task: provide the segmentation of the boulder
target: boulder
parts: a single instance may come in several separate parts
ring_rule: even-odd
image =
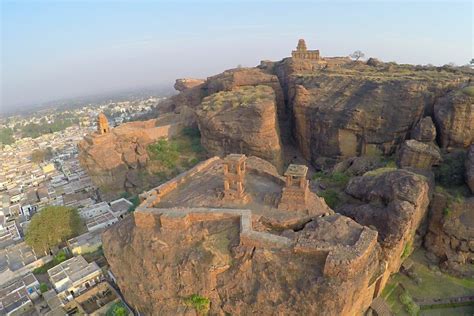
[[[434,121],[438,129],[439,135],[439,143],[441,148],[466,148],[474,142],[474,97],[467,91],[468,87],[453,91],[438,100],[434,106]]]
[[[199,79],[187,78],[183,78],[185,79],[176,79],[176,81],[174,87],[176,90],[181,92],[188,89],[193,88],[202,84],[206,81],[205,80]]]
[[[388,264],[387,269],[388,273],[384,277],[385,282],[390,273],[398,272],[402,261],[402,255],[408,245],[413,243],[415,233],[426,214],[428,208],[431,183],[423,176],[406,170],[383,168],[369,172],[363,176],[352,178],[346,187],[346,191],[355,201],[346,204],[338,208],[338,212],[351,218],[362,225],[376,228],[379,234],[379,241],[382,247],[383,255]]]
[[[411,132],[411,138],[421,142],[432,142],[435,140],[436,136],[436,128],[431,118],[429,116],[422,119],[416,124],[414,128]]]
[[[397,165],[402,168],[425,169],[429,170],[434,165],[436,165],[442,160],[440,151],[438,147],[432,143],[423,143],[413,139],[411,140],[406,140],[403,144],[398,154]]]
[[[383,66],[384,63],[378,59],[376,58],[372,58],[372,57],[368,59],[366,63],[369,66],[376,67]]]
[[[348,174],[356,176],[360,176],[369,171],[383,167],[384,164],[381,161],[379,157],[369,156],[364,156],[360,157],[352,157],[344,160],[336,164],[333,168],[332,172],[344,172]]]
[[[199,128],[201,132],[201,142],[208,152],[214,155],[223,156],[232,153],[243,153],[247,155],[253,155],[267,160],[273,163],[277,168],[281,169],[283,164],[276,109],[276,103],[274,90],[267,86],[248,86],[235,88],[231,91],[221,91],[203,99],[197,113]]]
[[[466,182],[470,189],[473,194],[474,194],[474,144],[470,146],[465,163],[465,167],[466,171],[465,178]]]

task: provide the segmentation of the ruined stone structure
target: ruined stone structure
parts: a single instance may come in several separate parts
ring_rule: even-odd
[[[320,60],[320,55],[319,50],[307,50],[306,44],[304,39],[299,39],[298,44],[296,50],[292,51],[292,57],[296,59],[300,59],[315,60],[317,61]]]
[[[309,181],[306,178],[308,167],[303,165],[299,165],[291,164],[288,168],[284,175],[286,179],[286,184],[282,191],[282,195],[278,207],[281,210],[293,210],[302,209],[306,208],[308,192]]]
[[[378,295],[377,284],[381,274],[379,267],[380,248],[377,242],[377,232],[346,217],[334,213],[323,200],[309,190],[306,178],[308,167],[300,165],[291,165],[283,177],[279,175],[275,167],[261,159],[232,153],[225,158],[213,157],[160,186],[141,195],[141,203],[132,216],[116,225],[103,236],[105,254],[123,294],[144,315],[169,314],[184,315],[190,312],[181,299],[196,292],[212,300],[210,314],[223,314],[250,315],[259,311],[264,314],[278,313],[286,315],[303,314],[308,315],[318,311],[326,315],[347,315],[362,314],[369,306],[374,295]],[[267,196],[287,195],[286,202],[302,206],[298,211],[281,210]],[[221,199],[224,169],[225,190],[232,199]],[[249,201],[235,204],[235,200],[244,194],[249,195]],[[276,295],[276,301],[267,301],[270,295]],[[244,297],[255,297],[250,304]],[[176,270],[184,271],[176,278]],[[262,289],[256,297],[254,289]],[[118,238],[117,230],[125,232]],[[161,304],[165,296],[168,304]],[[345,291],[339,290],[343,283]],[[154,241],[146,244],[145,239]],[[144,275],[149,282],[143,282]],[[355,296],[350,293],[364,293]],[[308,206],[314,209],[309,213]],[[291,271],[285,268],[291,265]]]
[[[232,201],[248,201],[248,196],[245,192],[244,184],[245,176],[245,162],[246,158],[245,155],[239,154],[230,154],[225,158],[223,166],[224,176],[224,185],[223,198]]]
[[[110,129],[109,125],[108,120],[104,113],[100,113],[98,116],[97,127],[97,132],[102,135],[110,132]]]

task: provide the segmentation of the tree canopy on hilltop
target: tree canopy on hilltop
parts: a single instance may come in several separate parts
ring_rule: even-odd
[[[25,238],[25,242],[32,247],[35,251],[47,253],[52,248],[67,240],[80,234],[83,230],[83,222],[76,209],[62,206],[47,206],[38,213],[34,215],[28,227]]]

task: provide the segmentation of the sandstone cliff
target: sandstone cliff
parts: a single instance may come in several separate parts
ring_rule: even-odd
[[[392,154],[407,137],[415,125],[425,113],[431,113],[434,103],[438,112],[446,111],[463,121],[459,123],[439,125],[444,134],[459,130],[464,126],[464,133],[470,133],[471,129],[466,125],[474,119],[469,102],[464,98],[450,102],[436,102],[437,98],[444,95],[451,89],[458,87],[469,79],[469,74],[440,73],[413,67],[382,64],[375,67],[354,63],[320,69],[315,69],[310,63],[290,60],[284,60],[273,67],[281,82],[286,96],[286,109],[291,120],[293,135],[305,158],[314,162],[321,156],[334,158],[376,154]],[[471,142],[469,137],[465,142]]]

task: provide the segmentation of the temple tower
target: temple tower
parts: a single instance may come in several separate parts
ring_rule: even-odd
[[[286,184],[282,191],[282,194],[278,209],[283,210],[302,210],[306,209],[306,204],[309,192],[309,182],[306,178],[308,167],[303,165],[290,164],[284,175],[286,179]]]
[[[230,154],[225,157],[224,162],[223,168],[224,174],[224,192],[223,198],[227,200],[232,200],[244,202],[248,200],[248,196],[245,192],[244,182],[245,178],[245,164],[246,156],[242,154]]]
[[[97,130],[99,134],[105,134],[110,132],[110,130],[108,120],[104,113],[100,113],[98,116],[97,129],[99,130]]]
[[[307,47],[304,39],[299,39],[297,47],[297,51],[302,52],[303,52],[307,51]]]

